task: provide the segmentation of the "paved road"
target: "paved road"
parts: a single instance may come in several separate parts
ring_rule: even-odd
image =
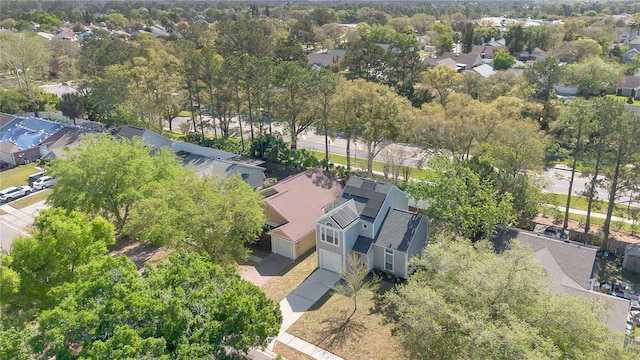
[[[404,144],[394,144],[388,148],[392,151],[383,150],[376,156],[375,161],[384,162],[393,154],[407,158],[405,164],[414,167],[419,167],[423,165],[428,153],[416,146]],[[546,168],[539,176],[545,186],[545,191],[558,194],[568,194],[571,171],[558,166],[557,168]],[[315,133],[315,129],[311,128],[299,136],[298,143],[299,148],[318,151],[324,151],[325,144],[323,135]],[[346,139],[336,137],[330,139],[329,154],[346,155]],[[589,181],[588,177],[584,177],[578,171],[574,179],[573,194],[577,195],[585,190]],[[364,143],[351,141],[351,154],[352,158],[366,159],[366,149]],[[598,198],[604,201],[608,200],[607,190],[599,185],[596,189]],[[173,120],[174,129],[179,129],[180,123],[191,122],[191,118],[179,117]],[[273,122],[271,130],[275,133],[283,134],[283,128],[281,124]],[[616,202],[626,204],[629,200],[629,194],[622,194]],[[243,126],[245,138],[251,137],[247,126]],[[636,201],[631,203],[640,206],[640,202]],[[284,139],[289,140],[288,136],[284,134]],[[204,116],[207,121],[212,118]],[[235,126],[236,119],[231,127]]]

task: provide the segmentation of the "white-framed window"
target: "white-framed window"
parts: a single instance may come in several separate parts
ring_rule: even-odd
[[[394,264],[393,266],[394,260],[394,254],[393,250],[389,249],[385,249],[385,270],[389,271],[393,271],[393,270]]]
[[[339,236],[340,232],[338,230],[330,228],[331,227],[322,227],[320,228],[321,234],[321,241],[327,243],[337,246],[339,246]]]
[[[363,222],[362,224],[362,228],[365,230],[368,229],[368,225],[367,224]]]

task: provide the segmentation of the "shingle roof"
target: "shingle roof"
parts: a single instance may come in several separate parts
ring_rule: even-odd
[[[343,191],[341,198],[337,203],[341,204],[351,199],[355,201],[356,208],[360,216],[373,220],[378,214],[386,197],[391,189],[391,185],[384,183],[362,178],[356,176],[352,176],[347,183]]]
[[[573,242],[566,242],[554,239],[523,230],[515,229],[504,230],[500,229],[494,239],[494,245],[499,253],[506,248],[510,239],[516,238],[528,244],[532,249],[534,253],[544,248],[547,248],[559,265],[563,272],[566,275],[585,289],[589,288],[589,280],[592,276],[597,248]]]
[[[413,239],[420,222],[423,218],[421,215],[407,211],[395,209],[390,209],[375,240],[376,245],[401,251],[406,252],[410,243]]]
[[[142,136],[146,130],[141,128],[128,125],[122,127],[118,133],[119,136],[129,139],[133,139],[135,137],[142,137]]]
[[[47,138],[66,126],[65,124],[57,122],[31,117],[24,119],[16,119],[10,122],[2,128],[2,132],[0,134],[0,141],[5,142],[10,142],[16,145],[20,150],[24,150],[39,146]]]
[[[264,202],[285,218],[289,222],[271,231],[279,231],[292,240],[296,241],[315,229],[315,220],[324,214],[324,208],[336,200],[342,190],[342,185],[334,179],[331,175],[320,168],[314,168],[280,181],[276,185],[262,190],[261,193],[266,196]]]
[[[364,236],[360,235],[359,235],[352,249],[354,251],[363,254],[367,254],[371,246],[374,242],[374,240]]]
[[[621,82],[618,83],[617,87],[620,88],[629,88],[634,89],[640,87],[640,76],[624,76],[624,77]]]
[[[265,169],[260,167],[222,159],[216,159],[204,156],[183,151],[180,151],[174,154],[180,159],[181,159],[184,166],[194,170],[198,176],[202,177],[207,176],[213,176],[221,178],[227,178],[239,172],[245,181],[253,174],[257,172],[263,173]],[[253,186],[257,186],[261,184],[249,184]]]

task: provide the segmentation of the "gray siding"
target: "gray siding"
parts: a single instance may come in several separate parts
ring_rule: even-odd
[[[407,259],[409,260],[416,255],[421,256],[424,247],[428,238],[428,223],[427,218],[423,217],[420,222],[417,230],[414,237],[408,247],[407,252]]]
[[[404,278],[406,277],[407,265],[405,258],[405,254],[401,252],[394,251],[394,255],[393,259],[394,267],[391,273],[397,276]],[[385,268],[385,249],[381,247],[374,244],[372,245],[373,259],[373,267],[383,271],[387,271]]]

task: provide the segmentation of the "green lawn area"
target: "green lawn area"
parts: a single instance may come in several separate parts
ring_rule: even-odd
[[[278,303],[307,278],[317,267],[317,257],[315,251],[311,251],[294,262],[289,268],[285,270],[281,276],[270,279],[267,283],[262,286],[262,289],[268,297]]]
[[[433,173],[429,170],[416,168],[411,168],[411,172],[410,177],[414,179],[427,179],[431,177]],[[330,154],[329,162],[339,165],[346,166],[346,156],[342,155]],[[351,166],[354,168],[367,169],[367,161],[364,159],[357,159],[352,156],[351,159]],[[373,163],[373,170],[379,172],[384,172],[384,163],[375,161]],[[318,151],[310,151],[314,156],[320,160],[323,160],[325,155],[324,152]]]
[[[184,111],[180,111],[178,114],[179,117],[191,117],[191,113],[189,111],[183,110]]]
[[[33,194],[28,197],[23,198],[13,202],[10,204],[13,208],[20,209],[36,203],[46,199],[51,194],[52,190],[50,189],[46,189]]]
[[[376,303],[377,296],[392,288],[392,284],[383,281],[381,288],[376,292],[364,290],[358,298],[358,309],[350,322],[345,325],[345,321],[353,309],[353,301],[331,291],[325,295],[287,331],[291,334],[323,348],[345,359],[402,359],[407,358],[400,343],[401,338],[391,335],[395,325],[380,311]]]
[[[573,158],[571,157],[556,157],[548,156],[545,163],[545,166],[551,167],[556,166],[561,164],[565,166],[570,169],[573,165]],[[578,161],[576,165],[576,170],[581,172],[585,171],[586,167],[582,161]]]
[[[621,102],[625,102],[626,103],[628,99],[628,97],[624,96],[619,96],[611,94],[607,94],[606,97],[614,99]],[[633,105],[640,106],[640,101],[635,99],[634,98]]]
[[[28,179],[30,175],[43,171],[36,168],[36,163],[29,163],[31,164],[22,165],[12,169],[4,171],[0,173],[0,189],[2,189],[13,186],[19,186],[28,185]]]
[[[580,210],[586,211],[587,209],[588,202],[587,198],[579,196],[573,195],[571,198],[570,208]],[[566,206],[567,196],[566,194],[548,194],[550,200],[552,204],[564,207]],[[606,214],[608,204],[604,201],[596,200],[592,208],[592,212]],[[617,204],[614,208],[613,216],[624,218],[629,218],[625,210],[628,206],[621,204]]]

